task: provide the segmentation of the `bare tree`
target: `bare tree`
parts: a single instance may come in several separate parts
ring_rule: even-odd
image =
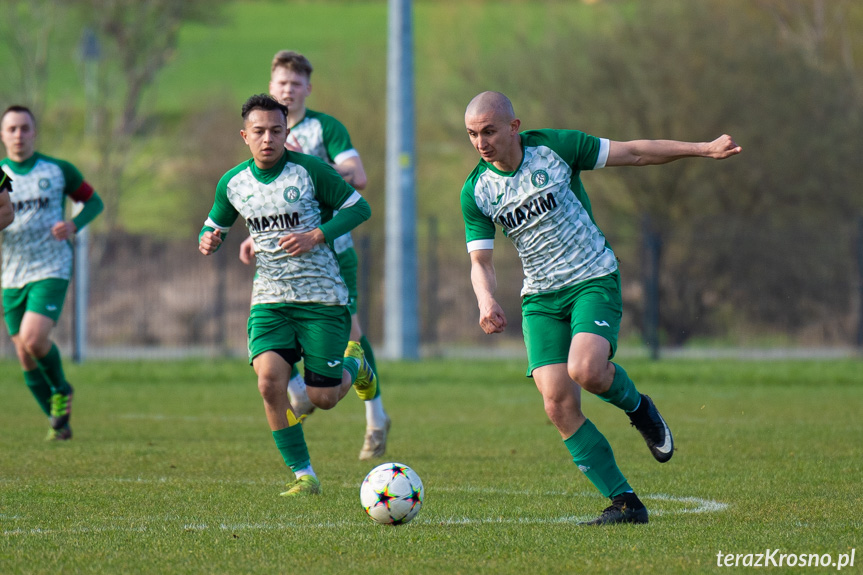
[[[0,84],[0,90],[10,99],[26,103],[39,115],[44,105],[45,87],[49,71],[48,63],[50,42],[57,22],[62,20],[67,11],[64,3],[59,0],[32,0],[24,1],[11,0],[0,3],[0,36],[10,49],[16,70],[4,70],[5,81]]]
[[[863,6],[859,1],[849,0],[759,0],[758,5],[772,16],[780,35],[785,41],[799,49],[812,65],[824,69],[839,66],[849,74],[854,84],[858,98],[863,99],[863,71],[859,62],[863,57],[863,39],[859,33],[863,20]]]
[[[149,134],[143,132],[149,121],[143,107],[145,96],[155,83],[158,75],[176,54],[181,26],[190,21],[216,21],[226,0],[187,0],[180,2],[169,0],[78,0],[86,21],[93,27],[104,47],[104,58],[99,72],[100,100],[95,106],[96,124],[96,147],[99,160],[98,170],[104,189],[111,190],[106,196],[105,222],[109,229],[116,229],[121,223],[119,209],[127,190],[150,178],[155,167],[155,160],[141,161],[146,155],[137,153],[149,143]]]

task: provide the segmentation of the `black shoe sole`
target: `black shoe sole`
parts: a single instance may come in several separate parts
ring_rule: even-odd
[[[672,458],[674,451],[674,445],[673,436],[667,424],[650,397],[646,395],[642,394],[642,400],[647,402],[649,412],[653,412],[659,419],[667,432],[667,438],[670,445],[668,451],[664,452],[658,449],[656,444],[647,434],[643,432],[633,423],[636,428],[644,439],[651,453],[656,460],[661,463],[667,462]]]
[[[599,517],[591,521],[578,523],[579,525],[592,526],[601,526],[625,523],[636,524],[648,524],[648,514],[646,506],[641,508],[637,510],[615,511],[617,512],[604,513]]]

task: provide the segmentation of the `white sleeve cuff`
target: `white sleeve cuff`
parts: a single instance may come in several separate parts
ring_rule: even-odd
[[[469,253],[473,251],[480,250],[489,250],[493,249],[494,239],[482,239],[480,240],[474,240],[467,243],[467,252]]]
[[[345,151],[338,154],[333,160],[334,164],[338,165],[347,160],[353,157],[359,157],[359,153],[354,149],[350,149]]]
[[[608,158],[610,146],[609,139],[604,138],[600,138],[600,147],[596,163],[593,169],[600,169],[605,167]]]
[[[210,218],[208,217],[205,222],[204,225],[219,230],[223,232],[226,232],[231,228],[222,226],[216,223]]]
[[[349,198],[338,208],[341,210],[352,206],[356,204],[362,197],[360,193],[354,191]]]

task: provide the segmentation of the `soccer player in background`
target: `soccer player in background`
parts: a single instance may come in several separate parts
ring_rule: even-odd
[[[271,64],[270,95],[288,107],[288,127],[291,131],[285,146],[290,150],[313,155],[327,162],[350,184],[357,190],[365,190],[367,179],[359,153],[354,149],[348,132],[344,125],[332,116],[306,108],[305,101],[312,89],[310,79],[314,67],[306,57],[294,51],[282,50],[275,55]],[[357,313],[357,280],[358,260],[351,233],[335,238],[334,245],[340,267],[341,275],[349,290],[349,308],[351,312],[351,340],[360,342],[371,367],[378,373],[372,346],[363,332]],[[376,396],[365,403],[367,425],[363,445],[359,454],[360,461],[384,456],[391,421],[383,407],[379,381]],[[306,395],[303,379],[295,367],[289,388],[292,404],[304,415],[310,413],[311,406]],[[250,236],[240,246],[240,260],[247,264],[253,262],[255,246]]]
[[[308,396],[313,405],[327,410],[335,406],[353,385],[361,399],[368,400],[376,394],[377,379],[358,342],[349,340],[351,324],[347,288],[339,273],[338,261],[330,243],[370,217],[370,205],[332,167],[317,158],[286,149],[288,108],[271,97],[263,94],[250,97],[242,107],[244,123],[241,135],[254,156],[226,173],[217,186],[215,201],[199,237],[199,250],[206,255],[214,253],[239,215],[244,218],[257,249],[256,267],[248,329],[249,359],[258,377],[258,387],[276,446],[296,478],[281,495],[289,497],[321,494],[321,485],[312,467],[299,416],[293,411],[287,392],[292,367],[303,358]]]
[[[471,281],[478,303],[481,329],[488,334],[503,332],[507,324],[505,313],[495,299],[496,279],[492,258],[495,224],[500,225],[519,253],[525,276],[522,292],[523,333],[528,357],[527,375],[532,377],[543,398],[546,414],[558,430],[576,465],[603,495],[611,499],[612,505],[587,524],[648,523],[648,512],[618,468],[608,441],[581,411],[581,388],[626,412],[633,426],[642,434],[654,458],[666,463],[674,453],[671,431],[648,396],[640,393],[622,367],[610,361],[615,354],[622,309],[617,259],[593,217],[590,202],[580,179],[580,172],[610,166],[637,166],[661,164],[687,157],[725,159],[742,151],[727,134],[705,144],[663,140],[612,141],[569,130],[534,130],[522,132],[509,98],[499,92],[483,92],[471,100],[465,112],[466,131],[481,159],[461,190],[461,202],[471,263]]]
[[[41,408],[51,420],[47,440],[71,440],[70,420],[73,389],[66,379],[59,350],[49,336],[60,316],[72,271],[73,257],[71,238],[103,210],[103,202],[74,165],[43,155],[35,150],[36,122],[32,112],[24,106],[11,106],[1,115],[0,130],[7,157],[0,162],[3,172],[14,177],[14,221],[3,230],[2,259],[2,295],[5,320],[28,386]],[[67,196],[84,207],[75,218],[65,219],[65,201]]]
[[[0,171],[0,232],[14,221],[14,215],[9,194],[12,189],[12,178],[4,171]]]

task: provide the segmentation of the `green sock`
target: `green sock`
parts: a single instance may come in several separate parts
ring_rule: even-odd
[[[380,380],[372,347],[365,335],[363,335],[360,340],[361,347],[363,348],[365,356],[370,365],[377,376],[377,383],[378,385],[376,393],[373,399],[379,398],[381,391]]]
[[[51,399],[52,393],[51,388],[44,374],[41,369],[37,367],[36,369],[23,372],[24,378],[27,385],[40,407],[46,415],[50,416]]]
[[[585,420],[584,424],[570,437],[563,441],[571,454],[575,463],[578,467],[605,497],[612,497],[621,493],[632,490],[616,464],[611,447],[605,438],[589,420]]]
[[[293,470],[302,469],[310,465],[310,458],[304,436],[302,425],[296,424],[280,430],[272,431],[273,438],[286,464]]]
[[[360,365],[357,359],[349,356],[343,356],[343,367],[350,375],[352,384],[356,381]]]
[[[635,410],[640,401],[640,395],[633,382],[622,367],[616,364],[612,363],[615,368],[615,372],[612,384],[607,392],[596,395],[601,399],[627,412]]]
[[[59,393],[65,395],[70,394],[71,388],[66,380],[59,351],[56,344],[52,344],[51,349],[47,355],[36,360],[40,368],[43,370],[49,384],[53,393]]]

